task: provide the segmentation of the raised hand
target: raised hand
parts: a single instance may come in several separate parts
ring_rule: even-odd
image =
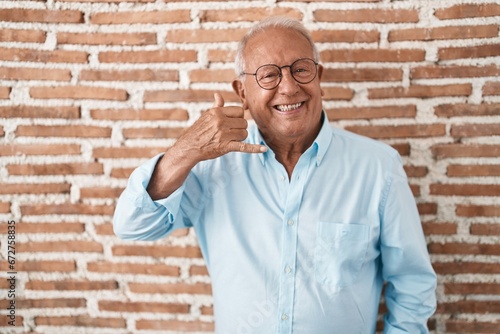
[[[247,121],[244,117],[244,112],[242,108],[236,106],[224,107],[224,98],[219,94],[215,92],[214,99],[214,103],[211,109],[204,112],[200,117],[178,140],[176,144],[177,148],[182,148],[185,154],[189,151],[189,158],[198,161],[206,160],[216,158],[230,152],[261,153],[266,151],[266,147],[262,145],[243,143],[248,134],[246,129],[248,125]]]
[[[156,166],[147,188],[150,197],[155,200],[167,197],[180,187],[193,167],[200,161],[216,158],[230,152],[257,153],[262,153],[266,151],[266,146],[241,142],[247,138],[248,133],[246,129],[248,124],[244,116],[244,110],[240,107],[224,107],[224,101],[222,96],[216,93],[214,97],[215,101],[211,109],[203,113],[200,117],[165,153]]]

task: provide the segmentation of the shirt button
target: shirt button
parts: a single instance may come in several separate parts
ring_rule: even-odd
[[[280,178],[281,181],[285,181],[285,179],[286,179],[284,175],[281,175]]]
[[[293,226],[294,225],[294,221],[291,219],[290,218],[287,222],[287,223],[289,226]]]
[[[285,270],[285,273],[289,274],[292,270],[290,266],[286,266],[284,272]]]
[[[283,320],[287,320],[288,318],[288,316],[285,312],[283,315],[282,313],[281,319]]]

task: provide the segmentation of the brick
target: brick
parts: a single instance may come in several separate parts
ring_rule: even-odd
[[[150,158],[156,155],[165,151],[165,147],[105,147],[101,148],[93,148],[93,158],[103,158],[107,159],[110,158],[114,159],[127,158]]]
[[[301,20],[303,16],[302,12],[297,9],[285,7],[258,7],[259,8],[232,9],[204,10],[199,13],[200,22],[231,22],[254,21],[259,21],[270,16],[284,16]]]
[[[451,254],[474,255],[500,255],[500,245],[496,244],[480,244],[476,243],[472,244],[466,243],[459,243],[449,242],[445,244],[437,243],[430,243],[428,246],[429,252],[432,254]]]
[[[278,4],[280,2],[299,2],[303,3],[324,2],[345,2],[345,0],[277,0]],[[348,2],[380,2],[383,0],[351,0]],[[178,1],[182,1],[180,0],[175,0]]]
[[[232,42],[236,42],[240,40],[247,31],[249,29],[202,29],[198,30],[186,29],[180,29],[176,30],[172,30],[167,33],[166,42],[175,43],[209,43]]]
[[[456,223],[428,222],[423,222],[422,225],[424,232],[425,235],[453,235],[457,233],[457,225]]]
[[[452,164],[447,167],[447,171],[446,175],[449,177],[460,177],[481,176],[500,176],[500,165],[475,165],[477,164],[471,165],[462,165]]]
[[[22,222],[16,225],[16,232],[27,234],[37,234],[42,233],[46,234],[65,233],[71,233],[80,234],[85,231],[85,225],[81,223],[64,223],[66,222],[58,223],[34,223]],[[6,233],[7,229],[7,224],[0,224],[0,233]]]
[[[136,328],[139,330],[164,330],[166,327],[170,330],[181,332],[214,332],[214,324],[211,322],[193,321],[167,320],[152,320],[138,319],[136,322]]]
[[[425,51],[418,49],[343,49],[334,49],[320,52],[320,57],[323,62],[356,62],[354,63],[363,62],[417,62],[425,60]]]
[[[416,115],[416,105],[407,105],[405,106],[393,106],[371,107],[350,107],[327,109],[326,112],[329,120],[334,121],[334,120],[355,119],[367,119],[365,120],[383,118],[414,118]]]
[[[114,178],[127,179],[129,178],[134,169],[135,168],[113,168],[111,171],[111,172],[110,176]]]
[[[81,146],[76,144],[11,144],[9,145],[0,145],[0,155],[5,156],[33,155],[79,155],[81,152]]]
[[[345,129],[368,137],[380,139],[381,138],[413,138],[442,136],[446,134],[446,128],[444,124],[416,124],[416,125],[380,126],[347,126]]]
[[[123,192],[124,188],[120,188],[100,187],[86,187],[80,189],[80,197],[83,198],[118,198],[121,193]]]
[[[68,203],[64,204],[41,204],[25,205],[21,205],[21,211],[22,215],[49,215],[53,214],[62,215],[113,215],[114,207],[109,205],[97,205],[77,204]]]
[[[123,129],[123,134],[124,138],[129,139],[139,139],[146,138],[150,139],[163,138],[179,138],[186,130],[186,128],[176,128],[171,127],[167,128],[133,128]]]
[[[46,261],[42,260],[28,261],[19,261],[19,259],[16,263],[16,270],[24,272],[46,272],[50,273],[59,272],[74,272],[76,269],[76,263],[73,261]],[[0,264],[1,269],[8,272],[7,265]]]
[[[477,105],[467,104],[446,104],[440,105],[435,107],[435,112],[436,116],[441,117],[452,117],[475,116],[495,116],[500,114],[500,103],[486,103]]]
[[[11,88],[9,87],[0,87],[0,99],[8,99],[10,95],[11,91]]]
[[[483,95],[486,96],[500,95],[500,82],[486,82],[484,86],[483,87]]]
[[[213,307],[204,306],[203,305],[200,309],[202,315],[211,315],[213,316],[214,314]]]
[[[323,29],[321,30],[315,30],[311,31],[311,35],[313,39],[316,43],[375,43],[379,41],[380,37],[380,33],[375,30],[350,30],[346,29],[340,30],[331,30]]]
[[[10,203],[4,202],[0,202],[0,213],[10,213]]]
[[[403,73],[401,69],[396,69],[382,68],[378,69],[368,68],[359,68],[337,69],[327,68],[323,71],[323,75],[321,81],[324,82],[356,82],[379,81],[401,81],[403,77]]]
[[[500,15],[500,4],[488,4],[463,4],[445,8],[440,8],[435,10],[434,15],[438,18],[442,20],[481,17],[497,16]]]
[[[405,173],[406,173],[408,177],[413,177],[413,178],[417,177],[422,178],[420,177],[425,177],[428,173],[428,167],[424,166],[405,165],[404,167]]]
[[[95,230],[97,235],[115,236],[112,223],[108,223],[106,224],[101,224],[94,227]]]
[[[466,137],[489,136],[494,136],[500,134],[500,124],[468,124],[464,125],[452,125],[451,130],[451,135],[454,137]]]
[[[16,306],[22,309],[36,309],[59,308],[82,308],[86,307],[86,300],[82,298],[46,298],[44,299],[22,299],[17,301]]]
[[[455,78],[462,78],[485,77],[497,76],[500,75],[500,67],[492,65],[486,66],[467,66],[452,65],[448,66],[421,66],[414,68],[410,69],[410,79],[422,79]]]
[[[178,277],[180,275],[180,271],[179,267],[175,266],[160,264],[125,263],[101,262],[91,262],[87,264],[87,270],[91,272],[110,273],[134,274],[151,275],[174,276]]]
[[[200,69],[198,70],[193,70],[189,72],[190,81],[194,83],[199,82],[216,82],[231,83],[236,77],[235,73],[233,69]]]
[[[99,301],[98,304],[99,310],[103,311],[124,312],[137,313],[141,312],[154,313],[188,313],[190,308],[188,304],[174,303],[165,303],[146,301],[148,302],[128,302],[106,301]]]
[[[34,184],[24,183],[3,183],[0,188],[0,194],[49,194],[54,193],[65,194],[69,194],[70,192],[71,185],[67,183],[38,183]]]
[[[30,88],[30,96],[34,98],[43,99],[81,99],[104,100],[126,101],[128,98],[128,94],[126,90],[120,89],[100,87],[80,86],[59,86],[57,87],[34,87]]]
[[[128,285],[131,292],[136,293],[159,294],[194,294],[211,295],[212,291],[211,284],[203,283],[196,283],[192,284],[186,283],[166,283],[162,284],[140,283],[136,283],[130,282]]]
[[[477,58],[494,57],[500,55],[500,44],[485,44],[487,45],[470,46],[464,47],[460,47],[440,48],[438,51],[438,60],[451,60],[460,59]]]
[[[483,294],[487,295],[496,294],[500,294],[500,284],[496,283],[445,283],[444,286],[446,294]]]
[[[323,94],[323,99],[324,101],[335,100],[351,100],[354,96],[354,90],[349,88],[341,87],[324,87],[322,88]]]
[[[157,0],[63,0],[66,2],[81,2],[100,3],[122,3],[120,2],[127,3],[145,3],[154,2]]]
[[[0,107],[0,117],[7,118],[55,118],[72,119],[76,119],[80,118],[80,111],[79,107],[45,107],[31,106],[21,105],[19,106],[10,106]]]
[[[90,19],[90,24],[126,24],[128,25],[133,24],[157,24],[180,23],[187,23],[191,21],[190,12],[189,10],[172,10],[168,11],[144,11],[126,12],[118,11],[108,12],[99,12],[91,14]]]
[[[435,183],[430,185],[430,194],[434,195],[457,196],[500,196],[500,185],[486,184],[449,184]]]
[[[166,120],[185,121],[189,119],[189,115],[187,110],[183,109],[142,109],[138,110],[130,109],[104,109],[100,110],[91,110],[90,114],[93,119],[104,120]]]
[[[84,21],[82,12],[74,10],[49,10],[27,9],[9,8],[11,9],[0,9],[0,21],[15,22],[29,22],[52,23],[83,23]]]
[[[449,313],[453,314],[474,313],[482,314],[493,313],[500,313],[500,301],[487,301],[465,300],[460,300],[460,301],[441,303],[438,307],[437,313]]]
[[[210,49],[209,49],[207,53],[207,57],[210,62],[225,62],[230,63],[234,62],[236,52],[233,50]]]
[[[415,23],[419,21],[419,15],[417,10],[393,9],[389,10],[381,9],[368,9],[346,10],[338,10],[320,9],[314,11],[313,14],[315,21],[324,22],[352,22],[363,23],[367,22],[376,23]]]
[[[30,62],[53,63],[77,63],[82,64],[88,62],[88,53],[81,51],[59,50],[50,51],[29,49],[11,48],[0,48],[0,60],[22,62]]]
[[[0,41],[5,42],[13,42],[36,43],[44,43],[46,39],[46,32],[38,30],[32,30],[10,29],[0,29]]]
[[[146,91],[144,94],[144,102],[213,102],[214,97],[214,93],[219,92],[217,93],[221,94],[226,102],[240,102],[238,96],[232,91],[208,90],[159,90],[157,91]]]
[[[71,241],[59,241],[55,242],[51,241],[45,242],[35,242],[33,241],[20,243],[16,243],[16,249],[23,253],[34,252],[32,253],[51,252],[61,252],[68,253],[72,252],[85,253],[91,252],[98,253],[103,253],[103,248],[101,243],[94,241],[89,241],[73,240]]]
[[[467,262],[450,262],[438,263],[434,262],[433,267],[439,275],[446,275],[469,274],[500,274],[500,266],[496,263]]]
[[[437,214],[437,204],[435,203],[417,203],[417,208],[420,215],[433,215]]]
[[[485,333],[494,334],[498,333],[498,326],[499,326],[498,322],[470,321],[472,322],[461,320],[463,321],[457,320],[447,320],[445,326],[446,333],[468,333],[481,334]]]
[[[105,63],[167,63],[171,62],[176,63],[193,62],[197,61],[197,52],[193,50],[159,50],[157,51],[116,51],[100,52],[98,57],[100,62]]]
[[[62,163],[58,164],[40,164],[18,165],[8,165],[7,170],[10,175],[72,175],[79,174],[92,175],[92,174],[96,175],[103,174],[103,167],[101,163]]]
[[[470,157],[498,157],[500,154],[500,145],[493,145],[471,144],[438,144],[431,147],[432,152],[435,157],[439,159],[447,158]]]
[[[80,80],[85,81],[155,81],[159,81],[163,82],[167,81],[171,81],[175,82],[179,80],[179,73],[175,70],[157,70],[145,69],[143,70],[83,70],[80,74]]]
[[[484,25],[480,26],[456,26],[446,27],[424,28],[417,28],[394,30],[390,31],[388,37],[389,42],[417,40],[420,41],[443,40],[463,39],[482,38],[492,38],[498,36],[499,29],[498,25]]]
[[[84,315],[77,315],[73,316],[51,316],[49,317],[37,316],[34,318],[36,326],[63,326],[82,327],[105,328],[126,328],[126,320],[121,318],[107,318],[101,317],[97,318]]]
[[[475,235],[486,235],[484,236],[500,235],[500,224],[487,224],[489,223],[483,224],[478,223],[476,224],[472,224],[470,227],[470,234]]]
[[[500,206],[488,205],[457,205],[456,212],[457,216],[470,217],[495,217],[500,216]]]
[[[26,126],[18,126],[16,133],[17,136],[37,137],[77,137],[86,138],[109,137],[111,136],[111,128],[101,127],[97,126],[75,125],[57,126],[59,125],[49,126],[32,126],[28,125]]]
[[[200,249],[197,247],[165,246],[158,245],[152,246],[127,245],[121,246],[122,245],[117,245],[112,247],[112,252],[114,256],[148,256],[157,258],[160,257],[167,257],[190,258],[201,258],[202,256]]]
[[[153,45],[157,43],[156,33],[73,33],[59,32],[57,35],[57,44],[73,44],[96,45]]]
[[[12,325],[8,323],[11,322],[11,321],[10,317],[6,316],[2,316],[4,317],[0,317],[0,327],[7,327]],[[15,322],[15,326],[17,326],[22,327],[24,322],[24,318],[21,316],[17,314],[16,313]],[[7,303],[7,301],[4,302]],[[6,303],[5,305],[7,305]]]
[[[409,143],[398,143],[390,145],[402,156],[409,156],[410,154],[410,147]]]
[[[472,84],[450,84],[448,85],[415,85],[408,87],[396,87],[376,88],[368,89],[368,95],[370,99],[395,98],[432,98],[446,96],[469,96],[472,92]]]
[[[197,276],[199,275],[204,276],[208,276],[208,269],[204,266],[196,265],[192,265],[189,270],[189,275],[192,276]]]

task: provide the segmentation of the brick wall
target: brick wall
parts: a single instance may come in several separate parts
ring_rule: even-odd
[[[227,101],[236,101],[229,84],[233,77],[232,63],[236,42],[253,22],[275,13],[301,19],[310,30],[318,44],[324,66],[325,108],[334,125],[390,143],[401,153],[421,215],[435,269],[439,275],[438,311],[429,324],[434,333],[499,333],[500,320],[500,4],[494,0],[391,1],[387,0],[262,1],[158,0],[4,0],[0,2],[0,226],[1,263],[0,331],[16,333],[124,333],[209,332],[213,331],[210,281],[192,231],[182,230],[167,239],[153,243],[121,241],[113,235],[111,221],[116,200],[133,168],[167,147],[211,104],[213,91],[221,91]],[[16,327],[9,326],[8,293],[8,221],[16,221]]]

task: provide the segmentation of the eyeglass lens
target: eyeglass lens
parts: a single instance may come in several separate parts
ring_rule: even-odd
[[[316,64],[312,59],[300,59],[296,61],[291,65],[282,67],[290,67],[291,74],[294,79],[298,82],[303,84],[311,82],[315,78],[317,69]],[[256,74],[257,83],[264,89],[272,89],[278,86],[281,80],[282,76],[282,69],[276,65],[263,65],[257,69]]]

